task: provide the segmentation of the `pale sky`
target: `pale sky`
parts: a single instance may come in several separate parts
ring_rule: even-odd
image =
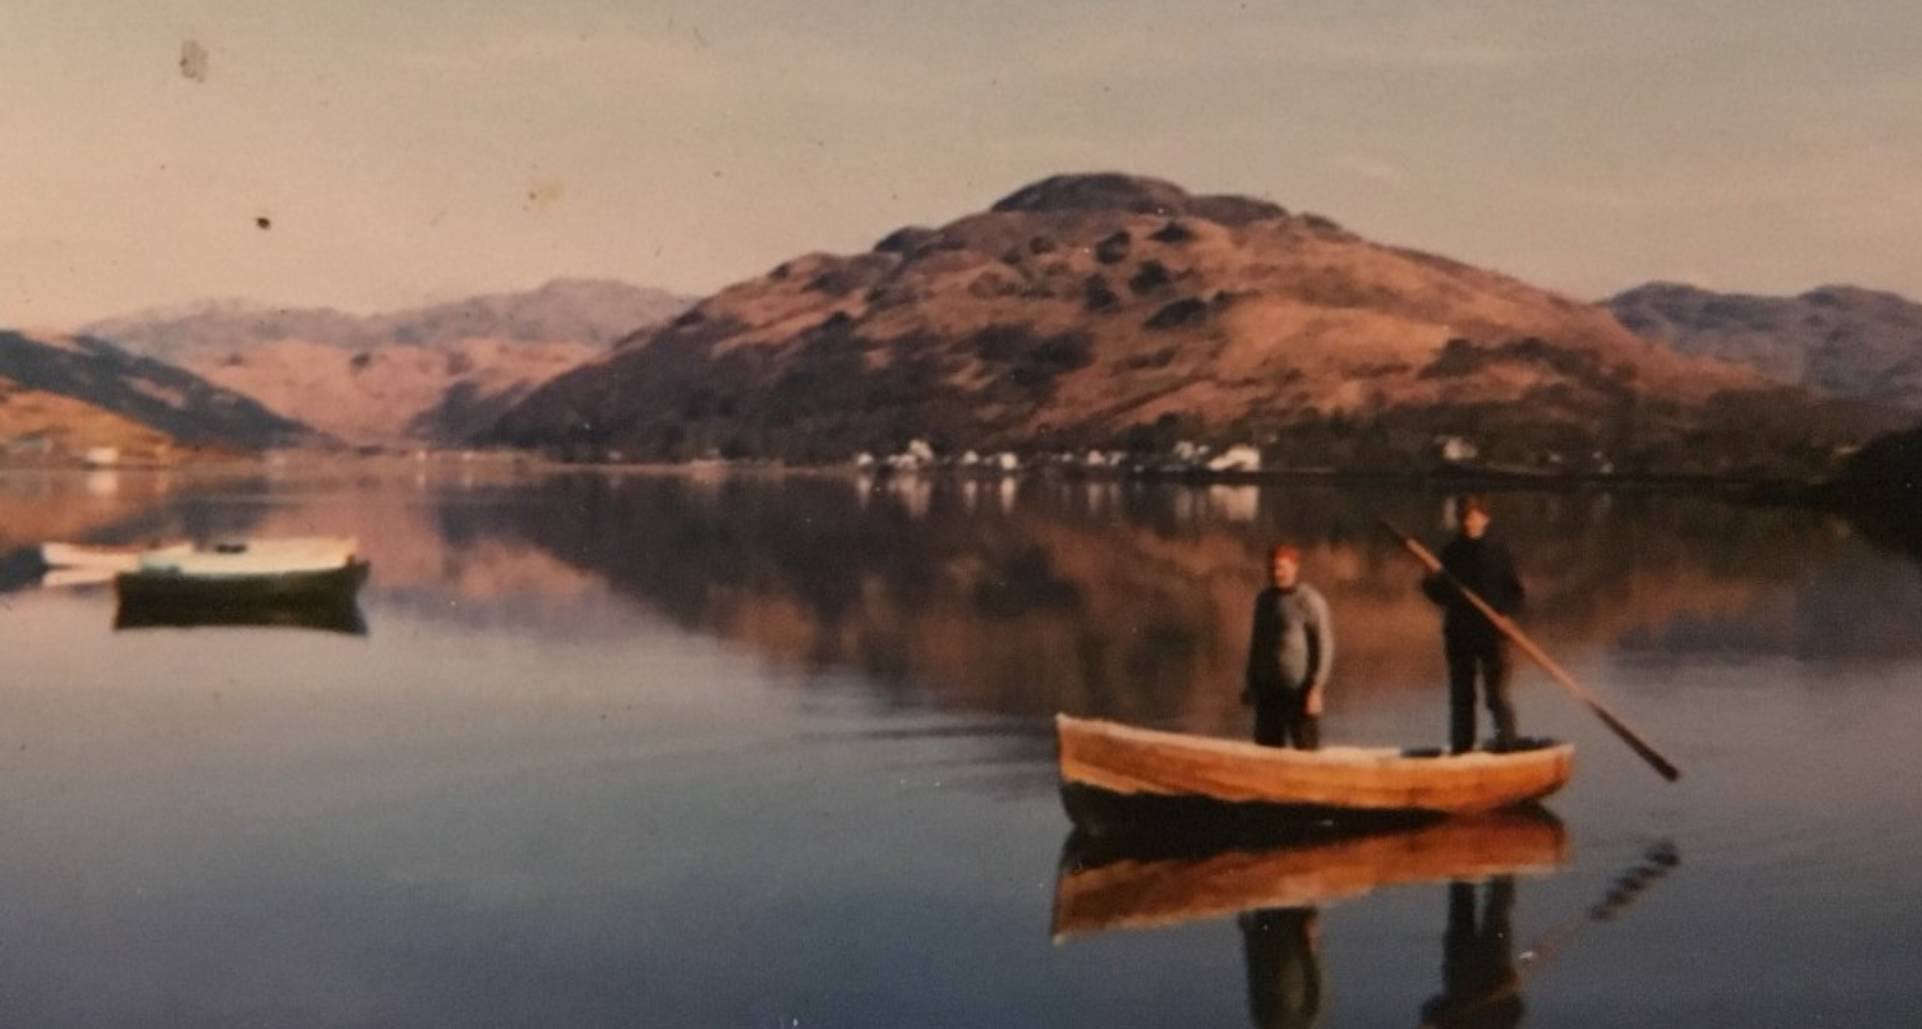
[[[59,327],[131,309],[218,296],[372,310],[586,274],[703,293],[809,250],[858,251],[900,224],[941,224],[1055,171],[1120,170],[1165,177],[1197,191],[1246,193],[1327,215],[1379,241],[1427,248],[1591,299],[1655,277],[1748,292],[1795,292],[1834,281],[1922,295],[1922,5],[1913,0],[1419,3],[1095,0],[650,2],[640,0],[5,0],[0,16],[0,326]],[[208,52],[203,82],[180,73],[186,40]]]

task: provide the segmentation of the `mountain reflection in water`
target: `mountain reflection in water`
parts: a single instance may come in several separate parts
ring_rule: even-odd
[[[1262,550],[1274,539],[1294,540],[1304,550],[1304,576],[1328,596],[1335,616],[1340,655],[1328,704],[1336,714],[1374,691],[1432,687],[1441,677],[1436,614],[1413,588],[1419,573],[1374,523],[1382,515],[1438,538],[1444,495],[1312,486],[1178,487],[1115,482],[898,480],[877,483],[827,476],[731,477],[573,475],[550,478],[494,512],[517,537],[689,628],[722,636],[779,663],[859,669],[896,700],[1031,715],[1062,709],[1207,731],[1241,731],[1237,692],[1251,599],[1262,583]],[[1772,625],[1819,621],[1822,597],[1798,596],[1800,574],[1853,542],[1820,515],[1659,496],[1531,493],[1495,496],[1496,527],[1515,551],[1531,591],[1528,630],[1555,653],[1578,661],[1584,652],[1684,630],[1735,646],[1808,634]],[[1854,634],[1866,643],[1917,646],[1907,629],[1855,622]],[[1887,581],[1896,569],[1865,559],[1851,571]],[[1922,595],[1913,580],[1883,587]]]
[[[1311,484],[1208,486],[1053,480],[862,479],[839,475],[697,474],[406,475],[342,472],[286,480],[260,474],[199,479],[126,473],[115,491],[82,501],[81,483],[42,476],[8,478],[0,494],[35,512],[31,533],[117,543],[161,536],[356,534],[377,570],[366,592],[390,606],[496,631],[565,637],[625,632],[615,599],[787,666],[859,671],[893,701],[1032,717],[1062,709],[1209,732],[1240,733],[1246,717],[1237,700],[1251,598],[1262,585],[1263,549],[1281,539],[1304,550],[1304,576],[1330,599],[1340,654],[1328,705],[1336,716],[1382,691],[1435,688],[1441,681],[1437,615],[1413,588],[1420,572],[1375,525],[1382,516],[1431,539],[1441,538],[1445,493]],[[1922,604],[1922,574],[1857,541],[1844,523],[1816,513],[1655,494],[1496,493],[1495,527],[1515,552],[1531,593],[1526,628],[1568,664],[1593,651],[1890,657],[1922,652],[1904,614]]]
[[[859,670],[895,700],[1027,716],[1067,709],[1206,731],[1243,731],[1238,691],[1251,598],[1263,584],[1263,549],[1287,539],[1303,549],[1303,575],[1331,600],[1340,652],[1329,706],[1338,714],[1374,690],[1423,689],[1441,682],[1438,618],[1414,588],[1419,572],[1375,525],[1383,515],[1429,539],[1443,538],[1444,493],[1302,485],[1188,487],[1112,481],[869,479],[823,475],[648,473],[439,477],[340,473],[284,480],[257,474],[202,478],[126,473],[112,491],[86,495],[85,481],[40,475],[0,477],[0,508],[34,513],[17,553],[39,537],[124,542],[174,534],[201,540],[238,535],[356,535],[378,571],[368,589],[389,603],[491,629],[572,635],[620,631],[602,603],[607,593],[783,664]],[[1525,627],[1570,663],[1592,650],[1897,657],[1922,650],[1901,614],[1922,602],[1922,574],[1867,547],[1831,516],[1661,495],[1511,491],[1494,497],[1495,532],[1509,540],[1531,593]]]

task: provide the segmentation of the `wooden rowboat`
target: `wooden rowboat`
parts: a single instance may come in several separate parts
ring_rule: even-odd
[[[1157,851],[1114,850],[1076,832],[1066,846],[1057,880],[1052,930],[1056,943],[1068,936],[1117,929],[1154,928],[1257,909],[1313,907],[1354,898],[1385,887],[1554,871],[1567,860],[1567,837],[1559,820],[1539,809],[1521,809],[1440,821],[1419,827],[1329,838],[1309,843],[1247,849],[1233,848],[1189,856],[1163,856]]]
[[[1260,746],[1255,743],[1138,728],[1111,722],[1056,715],[1060,774],[1065,805],[1076,823],[1096,832],[1128,812],[1202,813],[1213,806],[1251,808],[1264,814],[1314,820],[1394,822],[1491,811],[1535,802],[1564,786],[1572,769],[1573,745],[1548,741],[1528,741],[1502,752],[1478,751],[1452,756],[1387,748],[1333,747],[1310,751]]]

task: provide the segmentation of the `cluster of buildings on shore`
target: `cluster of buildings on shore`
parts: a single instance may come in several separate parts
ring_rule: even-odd
[[[853,465],[862,470],[910,473],[940,469],[991,475],[1013,475],[1025,470],[1052,469],[1115,474],[1179,474],[1200,473],[1231,474],[1260,472],[1263,460],[1259,449],[1250,445],[1233,445],[1217,450],[1205,444],[1180,441],[1168,453],[1151,455],[1125,451],[1092,449],[1085,452],[1053,451],[1020,455],[1010,449],[984,454],[971,449],[956,455],[940,455],[927,440],[917,438],[897,453],[878,455],[864,450],[853,457]]]
[[[926,439],[915,439],[900,451],[886,455],[865,451],[855,454],[851,463],[859,470],[876,474],[938,472],[984,475],[1013,475],[1025,472],[1052,471],[1075,475],[1234,479],[1262,474],[1331,474],[1340,470],[1333,465],[1305,465],[1264,458],[1261,448],[1247,443],[1218,446],[1182,440],[1160,453],[1114,450],[1016,452],[1009,449],[987,453],[966,450],[958,454],[941,454]],[[1603,450],[1573,457],[1557,452],[1545,452],[1533,463],[1516,465],[1489,462],[1475,441],[1459,435],[1437,435],[1428,441],[1426,457],[1416,456],[1410,469],[1436,474],[1460,473],[1536,477],[1573,474],[1609,476],[1617,471],[1615,463]]]
[[[32,431],[0,441],[0,464],[11,466],[31,466],[109,468],[130,464],[165,463],[172,455],[170,448],[160,447],[125,452],[121,447],[105,445],[76,445],[58,431]]]

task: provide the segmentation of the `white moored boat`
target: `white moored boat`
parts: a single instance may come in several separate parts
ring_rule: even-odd
[[[263,604],[301,605],[349,603],[368,575],[369,564],[359,557],[357,541],[349,536],[247,540],[181,553],[150,553],[141,555],[136,570],[119,573],[114,581],[124,611],[131,606],[168,607],[175,613],[184,608],[235,610]]]
[[[146,554],[179,555],[190,553],[193,548],[191,543],[175,542],[125,546],[86,544],[54,541],[43,543],[40,550],[42,560],[49,568],[79,570],[109,574],[138,570],[141,558]]]
[[[189,548],[147,552],[139,555],[135,571],[142,574],[169,575],[207,579],[250,578],[338,571],[354,563],[358,554],[358,541],[351,537],[294,537],[224,542],[202,550]]]

